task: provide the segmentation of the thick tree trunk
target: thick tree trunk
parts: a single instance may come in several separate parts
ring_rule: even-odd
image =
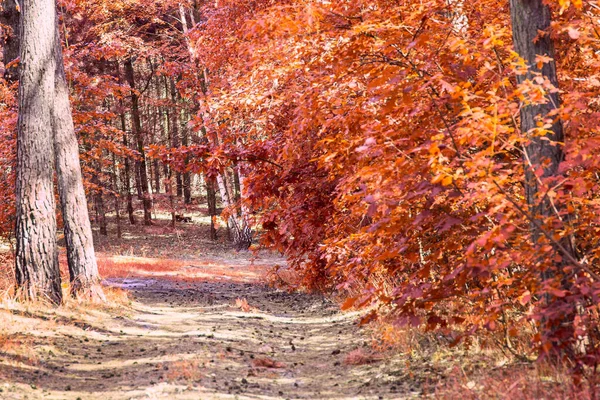
[[[125,75],[131,89],[132,113],[132,124],[133,132],[137,142],[137,149],[140,155],[139,168],[140,187],[141,187],[144,212],[144,225],[152,225],[152,218],[151,214],[152,204],[151,194],[149,190],[146,159],[144,147],[144,139],[141,124],[139,108],[139,98],[137,93],[135,90],[135,81],[132,58],[128,58],[125,63]]]
[[[72,294],[84,296],[96,300],[106,300],[100,285],[100,280],[94,248],[92,233],[79,158],[79,147],[74,128],[64,67],[58,24],[56,24],[55,37],[55,55],[56,59],[55,78],[55,93],[53,113],[54,145],[59,194],[64,224],[65,239]],[[104,232],[106,227],[104,223]]]
[[[52,105],[54,97],[55,62],[55,9],[54,0],[22,0],[22,23],[20,32],[21,58],[19,97],[19,111],[17,145],[16,210],[16,252],[15,256],[16,282],[27,298],[45,300],[55,303],[61,303],[62,296],[56,237],[56,220],[53,177],[54,151],[52,132]]]
[[[533,242],[537,244],[543,235],[541,229],[546,219],[554,214],[554,207],[551,202],[541,191],[540,185],[544,179],[551,178],[559,174],[559,164],[563,161],[564,155],[562,150],[564,138],[562,121],[553,112],[561,106],[558,92],[551,93],[547,92],[545,104],[524,104],[521,109],[521,132],[530,139],[525,147],[525,192],[530,214],[532,218],[531,229]],[[510,0],[513,38],[516,51],[527,63],[529,70],[526,74],[517,76],[517,81],[521,83],[527,80],[533,80],[536,74],[540,74],[558,88],[558,82],[555,62],[551,61],[538,68],[536,56],[555,57],[554,47],[548,31],[551,23],[551,11],[542,0]],[[542,321],[542,329],[555,348],[560,348],[573,339],[570,321],[576,313],[575,304],[563,304],[559,307],[567,312],[556,318],[549,318]],[[549,269],[540,272],[540,278],[542,282],[553,279],[566,290],[570,287],[564,277],[563,267],[568,263],[562,260]],[[552,127],[543,135],[533,134],[539,119],[552,119]],[[561,245],[575,257],[575,251],[571,238],[566,237],[561,240]],[[557,305],[563,301],[546,296],[547,303]],[[544,171],[539,179],[535,174],[538,170]],[[557,248],[555,251],[565,258]]]
[[[526,147],[527,156],[526,163],[532,163],[526,167],[526,192],[528,203],[532,208],[532,213],[540,216],[548,215],[549,211],[545,209],[546,205],[538,200],[538,184],[534,174],[538,167],[543,167],[543,177],[553,176],[557,174],[559,164],[564,158],[561,144],[564,139],[562,122],[555,116],[548,115],[559,107],[560,103],[558,93],[547,93],[547,103],[525,105],[521,110],[521,129],[524,134],[529,134],[537,125],[537,118],[553,118],[553,125],[545,136],[531,135],[530,141]],[[510,0],[514,45],[517,52],[526,62],[530,69],[528,74],[516,76],[519,83],[533,79],[535,73],[540,73],[545,77],[557,88],[558,84],[555,62],[551,61],[544,64],[541,69],[537,69],[536,56],[541,55],[553,58],[555,54],[553,44],[548,33],[544,34],[550,27],[551,17],[549,8],[543,4],[543,0]],[[541,235],[533,229],[536,239]]]

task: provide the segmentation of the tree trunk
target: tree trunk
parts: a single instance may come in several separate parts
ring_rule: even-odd
[[[230,214],[228,220],[228,225],[230,240],[232,240],[235,247],[240,250],[248,248],[251,244],[251,233],[243,215],[238,215],[237,211],[229,209]],[[228,183],[226,177],[226,173],[217,175],[217,182],[224,208],[229,208],[235,204],[231,191],[228,187]]]
[[[150,106],[150,110],[152,114],[153,127],[151,140],[154,145],[158,137],[162,131],[162,125],[163,121],[162,116],[162,111],[161,106],[157,105],[155,106]],[[152,162],[153,175],[152,175],[154,182],[154,193],[161,193],[161,172],[158,159],[154,159]],[[157,77],[152,81],[155,82],[156,98],[159,99],[161,98],[161,90],[160,79],[161,78]]]
[[[64,67],[60,37],[58,29],[58,16],[56,26],[55,55],[56,59],[55,78],[55,95],[53,113],[54,145],[59,194],[63,218],[67,256],[71,285],[71,291],[73,295],[82,295],[91,299],[104,301],[105,297],[100,285],[100,280],[94,248],[92,233],[79,158],[79,147],[74,128]],[[104,232],[106,227],[104,222]]]
[[[172,101],[174,105],[174,109],[172,113],[172,121],[171,125],[172,131],[172,136],[171,145],[174,149],[180,147],[179,120],[179,112],[177,102],[178,98],[178,94],[175,83],[175,81],[172,77],[170,81],[171,97]],[[176,191],[177,197],[183,197],[183,182],[181,173],[175,171],[176,183]]]
[[[131,173],[130,162],[129,158],[126,154],[124,157],[124,170],[125,178],[124,176],[125,187],[127,202],[127,210],[129,219],[131,226],[136,224],[134,213],[133,200],[131,190]],[[121,112],[121,122],[123,134],[123,145],[125,148],[129,148],[127,137],[126,128],[126,121],[125,114]]]
[[[529,135],[531,130],[537,127],[536,122],[538,118],[553,118],[554,122],[547,134],[543,137],[531,135],[526,149],[528,160],[532,165],[526,167],[526,192],[528,203],[532,208],[532,213],[538,215],[549,215],[543,202],[538,205],[538,184],[533,172],[539,167],[543,167],[543,177],[553,176],[557,174],[559,164],[564,159],[562,148],[557,142],[563,142],[564,138],[562,123],[557,116],[549,117],[550,113],[558,108],[560,104],[558,93],[547,93],[547,104],[524,105],[521,109],[521,130],[523,134]],[[551,61],[543,65],[541,69],[537,69],[536,56],[542,55],[554,58],[554,47],[548,33],[544,34],[550,26],[551,17],[549,8],[543,4],[543,0],[510,0],[514,45],[517,52],[525,61],[530,68],[528,74],[516,76],[519,83],[533,79],[534,73],[540,73],[545,77],[556,87],[558,86],[555,62]],[[536,240],[541,234],[533,229]]]
[[[215,183],[213,179],[206,177],[207,202],[208,212],[211,220],[210,229],[211,240],[216,241],[217,239],[217,235],[215,223],[215,219],[217,215],[216,198]]]
[[[553,215],[553,206],[548,198],[541,193],[540,183],[545,179],[558,176],[559,164],[565,159],[562,148],[564,139],[563,126],[558,116],[552,114],[560,105],[559,94],[555,93],[546,93],[546,104],[524,104],[521,109],[521,132],[530,139],[525,147],[525,193],[532,221],[530,226],[533,242],[537,244],[543,235],[541,228],[547,218]],[[555,62],[551,61],[538,68],[536,57],[542,55],[554,59],[555,55],[554,47],[548,31],[551,23],[551,11],[542,0],[510,0],[512,27],[514,46],[517,52],[530,68],[526,74],[517,76],[518,83],[533,79],[536,73],[540,74],[558,88],[558,82]],[[546,337],[551,341],[554,349],[564,347],[565,343],[573,339],[573,333],[569,322],[576,313],[576,304],[568,305],[564,303],[561,307],[568,311],[559,317],[542,321],[542,328]],[[555,278],[564,290],[570,288],[564,277],[564,268],[568,262],[558,262],[551,268],[540,273],[540,278],[542,282]],[[553,120],[552,126],[544,135],[532,134],[540,118]],[[575,257],[574,247],[571,238],[566,237],[561,240],[561,245]],[[554,305],[563,300],[546,295],[548,306],[552,300]],[[535,174],[538,170],[544,171],[539,179]]]
[[[112,183],[113,199],[114,201],[116,225],[117,229],[117,237],[120,238],[122,237],[122,233],[120,211],[120,203],[118,177],[118,168],[116,156],[113,152],[112,157],[113,166]]]
[[[191,176],[190,172],[185,171],[182,175],[183,177],[182,182],[184,202],[186,204],[191,204]],[[183,129],[181,137],[181,142],[182,146],[189,146],[188,135],[187,130]],[[185,163],[186,167],[188,165],[188,161],[186,158]]]
[[[160,193],[161,189],[161,183],[160,185],[161,179],[161,173],[159,164],[158,160],[154,160],[153,163],[154,181],[155,189],[155,193]]]
[[[17,147],[16,208],[16,244],[15,265],[17,286],[23,290],[23,295],[30,299],[46,300],[57,304],[62,301],[62,296],[56,237],[56,220],[53,177],[54,150],[52,135],[52,105],[54,97],[55,62],[55,9],[54,0],[23,0],[22,5],[22,25],[20,31],[20,45],[21,68],[19,94],[19,109]]]
[[[104,236],[108,236],[107,224],[106,217],[106,212],[103,198],[102,191],[98,190],[95,194],[95,199],[97,214],[98,218],[97,219],[99,230],[100,235]]]
[[[165,176],[165,191],[169,197],[169,204],[171,211],[171,226],[175,229],[176,223],[176,207],[174,189],[173,168],[165,162],[163,171]],[[169,107],[165,107],[164,111],[165,113],[163,126],[164,128],[164,133],[167,139],[167,143],[174,147],[174,136],[176,135],[171,133],[171,116],[169,112]],[[170,89],[169,82],[166,77],[164,78],[165,99],[169,98]]]
[[[96,219],[95,217],[95,221],[99,229],[100,235],[104,236],[108,236],[107,224],[106,219],[106,212],[104,202],[102,195],[102,184],[99,178],[102,173],[102,168],[99,162],[94,163],[95,172],[92,178],[92,184],[96,187],[93,191],[93,197]]]
[[[239,237],[237,240],[237,246],[241,249],[247,249],[252,244],[252,230],[248,219],[249,211],[242,201],[244,190],[244,178],[240,166],[236,165],[234,169],[234,177],[236,177],[237,192],[236,195],[236,202],[241,202],[238,216],[240,227]]]
[[[125,75],[131,89],[132,113],[132,129],[137,141],[137,149],[140,154],[139,169],[140,187],[141,187],[144,212],[144,225],[152,225],[152,218],[151,214],[152,204],[151,194],[149,189],[146,160],[144,148],[144,139],[141,124],[139,108],[139,98],[137,93],[135,90],[135,81],[132,58],[128,58],[125,63]]]
[[[137,199],[139,200],[143,200],[143,193],[141,180],[140,175],[140,161],[136,159],[134,162],[135,184],[135,186],[137,194]]]

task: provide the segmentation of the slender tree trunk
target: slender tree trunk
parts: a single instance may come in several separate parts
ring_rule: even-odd
[[[129,158],[126,154],[124,157],[124,172],[125,176],[124,178],[126,195],[127,203],[127,210],[129,219],[131,226],[136,224],[134,213],[133,200],[131,190],[131,173],[130,162]],[[123,145],[125,148],[129,148],[127,137],[126,128],[126,118],[124,112],[120,115],[123,134]]]
[[[211,222],[210,227],[211,240],[216,241],[217,239],[217,233],[216,228],[215,219],[217,215],[216,198],[215,183],[214,179],[206,177],[207,201],[208,211],[210,218]]]
[[[162,131],[162,111],[161,106],[157,105],[155,106],[150,106],[150,109],[153,114],[152,121],[153,119],[152,143],[156,143],[157,136],[159,136]],[[161,178],[159,162],[156,158],[152,162],[153,169],[154,187],[154,193],[161,193]],[[156,77],[153,81],[155,84],[156,98],[159,99],[161,98],[161,91],[160,78]]]
[[[140,154],[139,169],[140,186],[142,191],[142,197],[144,212],[144,225],[152,225],[152,218],[151,213],[152,205],[152,201],[148,183],[146,159],[144,148],[144,139],[141,124],[139,108],[139,98],[137,93],[135,90],[135,81],[132,58],[128,58],[125,64],[125,72],[126,78],[132,90],[131,94],[132,106],[132,123],[133,131],[137,141],[137,149]]]
[[[236,164],[233,169],[234,191],[234,195],[235,201],[238,201],[241,197],[242,185],[241,180],[242,180],[238,165]]]
[[[99,230],[100,235],[104,236],[108,236],[106,213],[104,201],[102,194],[102,191],[98,190],[94,195],[98,219],[97,219]]]
[[[108,236],[105,205],[104,203],[103,196],[102,184],[99,178],[102,173],[102,168],[100,162],[95,162],[94,165],[95,169],[95,173],[92,177],[91,180],[94,186],[96,187],[93,191],[93,198],[95,213],[95,221],[99,229],[99,234],[103,236]]]
[[[236,165],[234,169],[234,174],[236,185],[236,202],[241,202],[239,209],[238,218],[240,229],[238,233],[239,237],[237,239],[237,247],[241,249],[247,249],[252,244],[252,232],[248,218],[249,211],[242,201],[244,190],[244,176],[239,165]]]
[[[62,301],[62,296],[56,237],[56,218],[53,179],[54,149],[52,134],[52,105],[54,97],[55,61],[55,36],[56,28],[54,0],[22,0],[22,22],[20,33],[20,49],[21,64],[19,94],[19,111],[17,145],[16,210],[16,252],[15,256],[16,284],[27,298],[43,300],[58,304]]]
[[[183,195],[185,204],[191,204],[191,176],[190,172],[185,171],[182,175],[183,176],[182,183]],[[181,133],[182,133],[181,138],[181,142],[182,146],[188,146],[189,144],[188,137],[188,133],[186,129],[183,129]],[[188,165],[188,161],[186,158],[185,163],[186,167]]]
[[[155,190],[156,193],[160,193],[161,189],[161,184],[160,186],[161,178],[161,173],[159,164],[158,160],[154,160],[153,163],[154,180]]]
[[[135,159],[134,164],[135,180],[135,184],[137,195],[138,200],[143,200],[143,193],[141,180],[140,173],[141,170],[140,165],[140,161]]]
[[[231,204],[226,186],[226,182],[223,174],[218,174],[216,178],[217,187],[218,187],[222,205],[224,209],[229,207]],[[231,230],[235,225],[232,221],[232,215],[226,220],[227,228],[227,232],[228,240],[233,240]]]
[[[176,194],[179,198],[183,197],[183,189],[184,183],[182,178],[182,174],[180,172],[176,172]]]
[[[524,135],[528,135],[529,142],[525,147],[525,191],[530,213],[534,222],[531,223],[532,241],[537,244],[542,236],[541,228],[547,218],[553,215],[553,207],[549,199],[541,193],[540,182],[535,172],[539,170],[543,171],[541,180],[559,176],[559,164],[564,160],[563,147],[564,136],[562,122],[553,112],[561,106],[558,92],[546,94],[546,104],[524,104],[521,109],[521,130]],[[527,74],[516,76],[519,83],[533,79],[535,73],[539,73],[550,81],[558,89],[558,82],[555,62],[551,61],[538,68],[536,57],[542,55],[554,59],[555,55],[554,47],[548,31],[551,23],[551,12],[543,0],[510,0],[513,38],[516,51],[525,61],[530,68]],[[573,339],[571,319],[576,315],[576,304],[562,304],[559,308],[567,311],[560,316],[542,321],[542,328],[546,337],[550,339],[555,349],[560,348]],[[540,272],[540,278],[542,282],[553,279],[565,289],[569,288],[563,269],[567,262],[556,262],[552,268]],[[553,120],[552,125],[544,135],[533,134],[539,118]],[[560,243],[575,256],[574,246],[570,237],[565,237]],[[547,296],[548,305],[562,303],[562,299],[557,299]]]
[[[56,59],[55,80],[55,95],[53,113],[54,145],[59,194],[63,218],[67,256],[71,285],[71,291],[73,295],[81,295],[96,300],[104,301],[105,297],[100,284],[100,278],[95,254],[92,233],[79,158],[79,147],[74,128],[69,98],[68,86],[65,75],[60,34],[58,28],[58,16],[55,33],[55,55]]]
[[[175,81],[172,77],[170,81],[171,97],[172,101],[174,105],[174,109],[172,112],[172,121],[171,125],[172,131],[172,138],[171,145],[174,149],[180,147],[181,141],[180,143],[179,120],[179,112],[177,102],[178,98],[178,94],[175,83]],[[176,183],[176,191],[177,197],[183,197],[183,182],[181,173],[175,171]]]
[[[241,209],[239,214],[236,210],[230,210],[231,213],[228,219],[228,232],[229,238],[237,249],[247,249],[251,244],[251,233],[242,211]],[[221,196],[222,201],[225,208],[235,205],[231,190],[229,187],[225,171],[225,173],[217,175],[217,182]]]
[[[120,193],[118,181],[119,181],[118,176],[118,168],[116,156],[113,152],[112,157],[113,166],[112,183],[113,199],[114,201],[116,225],[117,229],[117,237],[120,238],[122,237],[121,219],[120,212],[120,198],[119,193]]]
[[[169,197],[169,203],[171,211],[171,225],[174,229],[176,225],[176,206],[174,189],[173,168],[166,163],[164,165],[164,175],[166,176],[165,185],[165,191]],[[171,133],[171,126],[172,128],[171,117],[168,107],[165,107],[165,117],[163,126],[165,130],[165,135],[169,144],[174,148],[176,143],[174,142],[175,132]],[[169,82],[165,76],[164,82],[165,98],[169,98],[170,89]]]

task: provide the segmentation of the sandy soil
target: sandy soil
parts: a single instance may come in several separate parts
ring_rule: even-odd
[[[417,381],[403,378],[407,369],[401,357],[380,357],[371,355],[369,334],[357,325],[357,313],[340,313],[338,306],[320,296],[301,293],[289,293],[265,286],[257,273],[244,274],[243,269],[254,265],[249,254],[243,256],[237,253],[234,261],[190,260],[178,276],[195,276],[185,280],[159,274],[108,279],[106,284],[127,291],[132,301],[127,307],[99,309],[76,309],[65,307],[56,310],[12,308],[10,316],[0,321],[7,326],[27,326],[27,334],[12,332],[13,351],[6,349],[0,352],[0,399],[6,399],[371,399],[405,398],[421,394]],[[34,351],[25,357],[17,350],[22,342]],[[365,359],[358,365],[350,365],[356,357]]]

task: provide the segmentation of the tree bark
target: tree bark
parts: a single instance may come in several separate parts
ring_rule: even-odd
[[[236,210],[230,210],[231,214],[229,215],[228,222],[229,235],[235,247],[240,250],[249,248],[251,244],[251,232],[241,211],[239,216]],[[235,204],[231,191],[228,187],[228,182],[226,178],[226,171],[222,174],[217,175],[217,182],[224,208],[229,208]]]
[[[143,197],[142,185],[140,175],[140,161],[136,159],[135,161],[134,159],[134,168],[135,186],[137,194],[137,199],[139,200],[143,200],[144,195]]]
[[[97,215],[98,216],[97,221],[100,235],[104,236],[108,236],[107,222],[106,217],[106,213],[104,201],[102,194],[102,191],[98,190],[94,196],[96,205]]]
[[[112,187],[114,204],[115,212],[115,219],[117,231],[117,237],[120,238],[122,237],[121,219],[120,212],[120,199],[119,192],[120,194],[119,185],[119,181],[118,168],[116,156],[113,152],[112,157],[113,168],[112,179]]]
[[[207,202],[208,211],[211,221],[210,226],[210,230],[211,240],[216,241],[217,237],[215,219],[217,215],[216,198],[215,183],[214,179],[207,177],[206,178]]]
[[[94,248],[92,233],[80,164],[78,142],[75,133],[70,104],[67,80],[65,75],[60,36],[57,23],[55,29],[55,92],[52,122],[54,133],[54,150],[59,194],[64,224],[65,239],[72,294],[86,297],[96,300],[104,301],[105,297],[100,285],[100,280]],[[104,223],[104,231],[107,231]]]
[[[129,158],[126,154],[124,157],[124,172],[125,176],[124,178],[126,195],[127,203],[127,209],[129,220],[131,225],[136,225],[136,220],[134,215],[133,198],[131,191],[131,173],[130,162]],[[125,148],[129,148],[127,137],[126,126],[126,121],[125,114],[122,112],[120,116],[123,134],[123,145]]]
[[[177,102],[178,98],[178,94],[175,83],[175,80],[171,77],[170,82],[171,97],[174,107],[172,114],[172,118],[171,128],[172,130],[171,145],[174,149],[180,147],[179,118],[179,112]],[[183,197],[183,182],[181,173],[175,171],[176,185],[176,191],[177,197]]]
[[[176,223],[176,207],[174,190],[173,169],[168,163],[164,163],[165,187],[165,191],[169,197],[169,204],[171,211],[171,226],[175,229]],[[167,139],[167,143],[174,147],[174,134],[171,133],[171,116],[169,112],[169,107],[165,107],[165,114],[163,127],[165,131],[164,133]],[[169,98],[170,89],[169,82],[166,77],[164,78],[165,99]]]
[[[16,207],[16,250],[15,259],[16,283],[26,298],[44,300],[57,304],[62,301],[62,296],[56,237],[56,220],[53,177],[54,150],[52,136],[52,105],[54,97],[55,63],[55,39],[56,25],[54,0],[23,0],[22,5],[22,22],[20,32],[21,56],[17,150]]]
[[[183,176],[182,183],[184,202],[186,204],[191,204],[191,195],[192,197],[191,188],[191,176],[190,172],[185,171],[182,175]],[[188,133],[186,129],[183,129],[181,133],[182,133],[181,138],[181,142],[182,146],[188,146],[189,144],[188,137]],[[188,161],[186,158],[185,163],[186,167],[188,165]]]
[[[532,209],[532,213],[538,215],[547,215],[549,211],[543,201],[538,204],[538,185],[534,172],[539,167],[543,168],[543,177],[556,176],[560,162],[564,159],[562,147],[558,142],[562,143],[564,138],[562,121],[556,116],[552,117],[548,115],[560,106],[559,94],[555,93],[547,93],[547,102],[543,104],[526,104],[521,109],[521,131],[528,136],[532,129],[536,128],[538,119],[553,118],[553,125],[544,137],[530,135],[530,140],[526,147],[528,160],[533,168],[526,166],[526,193],[528,202]],[[553,43],[547,31],[550,26],[551,16],[549,8],[540,0],[510,0],[514,46],[517,52],[525,61],[529,67],[528,73],[516,76],[519,83],[533,79],[535,73],[539,73],[550,81],[558,89],[558,83],[555,62],[551,61],[544,64],[540,70],[536,64],[536,56],[541,55],[554,58],[555,53]],[[541,235],[533,229],[536,240]]]
[[[132,124],[133,132],[137,142],[137,149],[140,154],[139,169],[139,174],[144,212],[144,225],[152,225],[152,215],[151,217],[152,201],[148,181],[147,170],[147,166],[144,148],[144,139],[141,124],[139,108],[139,97],[135,89],[135,81],[132,58],[128,58],[125,63],[125,75],[131,89],[132,113]]]
[[[95,173],[92,178],[92,182],[94,186],[98,188],[93,190],[93,198],[95,207],[96,217],[96,222],[98,226],[100,235],[104,236],[108,236],[107,224],[106,219],[106,214],[104,202],[102,195],[102,185],[100,181],[99,177],[102,173],[102,168],[99,162],[94,163],[95,169]]]
[[[560,99],[557,91],[553,93],[546,93],[546,102],[542,104],[524,104],[521,109],[521,131],[529,140],[524,149],[525,175],[525,193],[532,221],[530,228],[533,242],[537,244],[543,235],[541,230],[547,219],[555,213],[553,204],[541,191],[540,184],[546,179],[559,176],[559,164],[564,160],[563,148],[564,136],[562,123],[558,116],[552,113],[560,107]],[[554,46],[548,32],[551,22],[551,11],[543,0],[510,0],[513,40],[516,51],[525,61],[529,68],[526,74],[518,75],[517,82],[521,83],[540,75],[549,80],[558,90],[558,79],[554,60],[544,63],[539,69],[536,60],[537,55],[555,58]],[[572,325],[570,321],[576,313],[576,304],[563,304],[560,308],[566,310],[559,317],[542,319],[542,328],[546,337],[550,339],[555,350],[562,348],[573,339]],[[570,286],[565,277],[566,261],[555,262],[552,267],[540,272],[540,279],[543,284],[551,279],[557,280],[564,290]],[[552,125],[544,135],[533,134],[539,119],[543,120],[552,119]],[[568,235],[559,242],[576,258],[575,249],[572,239]],[[546,301],[548,306],[565,302],[546,294]],[[540,170],[544,172],[539,179],[535,172]]]

